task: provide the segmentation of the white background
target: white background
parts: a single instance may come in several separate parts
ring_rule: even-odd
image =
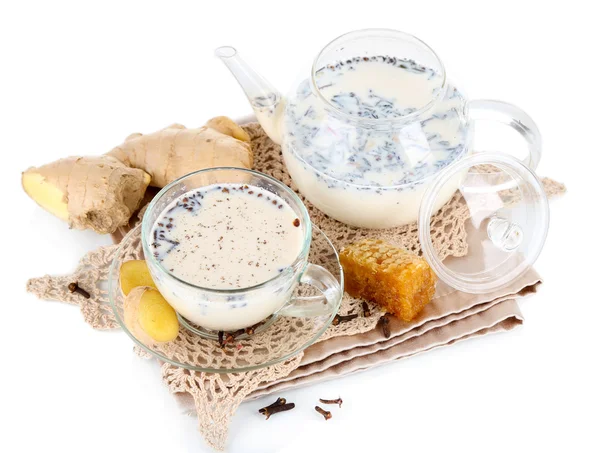
[[[497,98],[518,104],[536,120],[544,136],[544,155],[537,172],[567,183],[569,194],[551,204],[551,226],[546,247],[535,267],[546,280],[538,295],[522,303],[526,324],[513,332],[465,342],[354,376],[284,394],[298,405],[296,411],[265,421],[255,411],[274,398],[243,404],[231,424],[229,450],[233,452],[404,451],[599,451],[598,297],[598,175],[600,146],[598,28],[593,2],[459,1],[278,1],[268,4],[257,1],[233,2],[96,2],[3,2],[0,12],[0,125],[3,179],[1,336],[0,377],[0,451],[91,452],[208,452],[192,417],[183,416],[160,379],[157,366],[134,356],[130,339],[122,332],[96,332],[84,323],[77,307],[39,300],[24,291],[29,277],[70,272],[83,253],[111,240],[88,232],[72,231],[28,200],[20,188],[20,171],[67,155],[105,153],[132,132],[152,132],[174,122],[196,127],[214,115],[240,116],[250,112],[242,92],[212,52],[218,45],[235,45],[272,82],[286,91],[303,67],[327,41],[349,30],[370,27],[390,27],[413,33],[431,45],[446,63],[449,75],[473,97]],[[345,405],[326,423],[312,409],[318,397],[343,396]]]

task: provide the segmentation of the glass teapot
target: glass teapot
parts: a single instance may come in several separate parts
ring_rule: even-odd
[[[285,164],[297,188],[317,208],[338,221],[362,228],[391,228],[417,221],[423,253],[441,279],[459,289],[472,292],[483,292],[502,286],[524,272],[538,256],[545,240],[548,223],[547,201],[540,183],[533,171],[541,158],[541,137],[533,120],[519,108],[503,102],[487,100],[470,101],[447,79],[444,66],[435,52],[418,38],[398,31],[378,29],[366,29],[345,34],[326,45],[315,58],[311,69],[285,97],[244,62],[233,47],[219,47],[216,52],[242,86],[262,127],[272,140],[281,145]],[[458,190],[462,192],[471,220],[470,249],[483,256],[480,268],[464,267],[465,259],[449,264],[437,259],[430,233],[431,218]],[[477,120],[498,121],[516,130],[526,142],[529,155],[522,161],[504,154],[475,153],[473,149],[473,127]]]

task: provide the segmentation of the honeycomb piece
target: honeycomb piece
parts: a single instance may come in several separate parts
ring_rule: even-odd
[[[345,289],[351,296],[368,300],[374,302],[403,321],[412,321],[433,297],[437,278],[426,261],[418,256],[380,240],[370,239],[364,239],[342,249],[340,253],[340,261],[344,271],[345,283]]]

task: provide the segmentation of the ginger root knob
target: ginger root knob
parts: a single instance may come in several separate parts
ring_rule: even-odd
[[[59,218],[68,222],[70,227],[78,229],[92,229],[100,234],[112,233],[120,226],[126,224],[135,210],[138,209],[150,180],[150,176],[142,170],[128,167],[113,157],[104,156],[73,157],[65,158],[43,166],[26,170],[22,175],[22,185],[25,191],[38,205]]]
[[[178,178],[197,170],[208,168],[225,166],[251,169],[253,165],[253,156],[248,134],[233,121],[225,117],[218,117],[211,120],[203,127],[190,129],[178,124],[174,124],[151,134],[137,135],[130,135],[123,143],[107,153],[130,167],[142,169],[152,176],[151,186],[161,188]]]

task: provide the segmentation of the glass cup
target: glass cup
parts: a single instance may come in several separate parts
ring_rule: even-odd
[[[321,316],[332,311],[342,297],[342,289],[337,279],[322,267],[308,262],[312,233],[312,225],[306,208],[298,196],[289,188],[277,180],[259,172],[233,167],[219,167],[197,171],[172,182],[161,190],[149,205],[143,217],[141,238],[144,254],[152,277],[159,290],[175,311],[187,320],[203,328],[215,331],[233,331],[252,326],[275,314],[284,316],[301,317]],[[156,220],[173,201],[186,192],[217,183],[249,184],[268,190],[281,198],[293,209],[300,221],[304,239],[300,253],[292,263],[275,277],[254,286],[229,290],[205,288],[180,279],[164,267],[154,256],[150,248],[152,241],[152,229]],[[294,291],[299,283],[310,284],[322,293],[318,296],[306,297],[295,296]]]

